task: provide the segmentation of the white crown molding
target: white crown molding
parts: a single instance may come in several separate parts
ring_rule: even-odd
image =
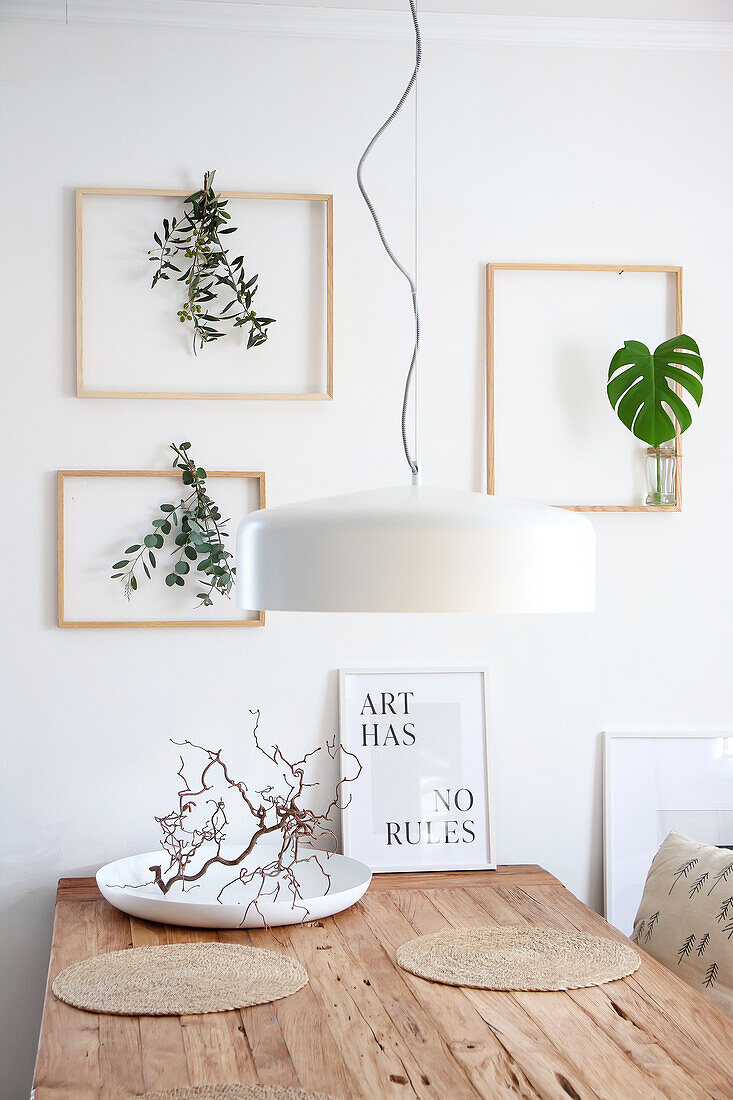
[[[404,12],[382,10],[286,6],[216,0],[0,0],[0,21],[47,22],[83,26],[156,28],[163,27],[245,32],[249,34],[300,37],[378,39],[410,39],[413,29]],[[423,12],[420,17],[424,40],[449,43],[514,45],[531,44],[571,47],[693,51],[733,51],[733,22],[503,16]]]

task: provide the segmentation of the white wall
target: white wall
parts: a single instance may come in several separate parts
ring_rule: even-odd
[[[686,329],[699,338],[707,363],[707,393],[686,444],[683,514],[595,516],[600,574],[596,615],[534,618],[270,616],[264,630],[58,630],[55,625],[55,469],[162,466],[169,439],[191,439],[204,465],[266,470],[271,503],[401,481],[406,472],[400,453],[398,409],[410,338],[407,294],[384,258],[355,188],[354,167],[363,144],[390,107],[411,58],[408,42],[257,38],[192,31],[117,30],[0,24],[2,192],[2,442],[5,512],[2,596],[2,825],[0,1093],[17,1100],[30,1080],[46,968],[56,879],[156,843],[152,817],[169,801],[173,756],[166,738],[191,729],[247,767],[247,708],[261,706],[264,727],[291,747],[310,747],[336,727],[338,667],[487,665],[492,669],[496,828],[500,861],[542,863],[595,907],[601,900],[601,729],[731,729],[731,409],[730,315],[733,293],[730,130],[733,71],[730,54],[427,45],[422,96],[422,460],[426,480],[480,490],[483,486],[483,262],[492,259],[684,263]],[[333,404],[84,401],[75,399],[73,193],[75,185],[189,186],[210,166],[224,187],[335,193],[336,398]],[[409,246],[408,188],[411,165],[398,146],[410,132],[407,118],[375,157],[369,173],[396,243]],[[548,439],[526,439],[526,464],[538,462]],[[205,701],[195,689],[201,677],[214,687]]]

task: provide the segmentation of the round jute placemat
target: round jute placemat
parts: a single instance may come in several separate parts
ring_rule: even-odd
[[[581,933],[530,927],[503,926],[486,928],[448,929],[410,941],[398,949],[397,962],[405,970],[432,981],[447,984],[508,991],[559,991],[597,985],[625,977],[638,969],[642,961],[635,951],[618,942]]]
[[[140,1100],[223,1100],[284,1100],[331,1100],[327,1096],[286,1087],[266,1085],[210,1085],[204,1086],[179,1088],[168,1091],[145,1094]]]
[[[98,955],[71,966],[58,975],[52,985],[53,992],[60,999],[78,1008],[94,1012],[121,1015],[186,1015],[224,1011],[264,1003],[293,994],[308,982],[307,972],[300,963],[280,953],[244,945],[213,943],[193,943],[142,947]]]

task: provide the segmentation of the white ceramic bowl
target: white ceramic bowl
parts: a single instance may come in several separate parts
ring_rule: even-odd
[[[220,902],[216,899],[221,887],[235,877],[238,869],[213,865],[196,885],[187,885],[185,893],[178,883],[165,895],[151,882],[150,865],[167,866],[167,855],[161,851],[140,854],[115,861],[101,868],[95,877],[102,895],[116,908],[138,918],[169,924],[201,928],[253,928],[288,925],[326,917],[347,909],[363,896],[371,881],[371,870],[359,861],[339,855],[310,850],[318,859],[296,865],[301,898],[294,907],[288,888],[283,888],[277,901],[267,897],[258,902],[259,911],[249,903],[257,892],[257,887],[236,883],[225,891]],[[255,867],[264,863],[274,854],[274,849],[258,845],[247,862],[247,866]],[[239,850],[236,845],[223,845],[221,854],[231,859]],[[331,878],[331,886],[327,893],[328,882],[319,866],[326,869]]]

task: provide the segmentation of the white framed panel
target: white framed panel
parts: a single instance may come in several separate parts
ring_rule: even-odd
[[[82,397],[161,398],[324,399],[333,396],[332,361],[332,196],[223,192],[236,231],[222,239],[232,258],[243,254],[246,276],[259,275],[253,306],[261,315],[276,318],[263,345],[246,350],[247,325],[238,330],[223,324],[226,336],[193,353],[191,325],[179,323],[177,312],[185,298],[185,288],[174,275],[150,289],[154,267],[148,255],[164,218],[182,217],[184,191],[79,188],[77,192],[77,394]]]
[[[349,803],[342,812],[343,853],[366,863],[375,872],[484,869],[496,867],[490,777],[488,725],[488,672],[483,668],[461,669],[340,670],[340,745],[358,757],[363,769],[358,779],[345,790]]]
[[[203,587],[196,582],[195,562],[183,586],[167,587],[164,577],[173,565],[171,535],[162,549],[155,551],[157,566],[148,580],[140,563],[136,573],[138,588],[127,601],[121,580],[111,580],[113,563],[125,557],[125,547],[142,542],[143,536],[152,531],[151,520],[162,517],[161,503],[177,503],[191,491],[182,485],[180,473],[159,471],[66,471],[58,472],[58,626],[77,627],[264,625],[264,613],[256,610],[238,611],[233,591],[230,598],[213,595],[213,607],[201,607],[195,593]],[[208,491],[226,522],[224,546],[234,554],[236,527],[242,516],[265,505],[265,474],[257,472],[209,472],[207,476]]]
[[[604,733],[604,899],[606,919],[626,934],[630,934],[652,860],[661,843],[673,828],[703,843],[733,847],[733,732],[642,733]]]

